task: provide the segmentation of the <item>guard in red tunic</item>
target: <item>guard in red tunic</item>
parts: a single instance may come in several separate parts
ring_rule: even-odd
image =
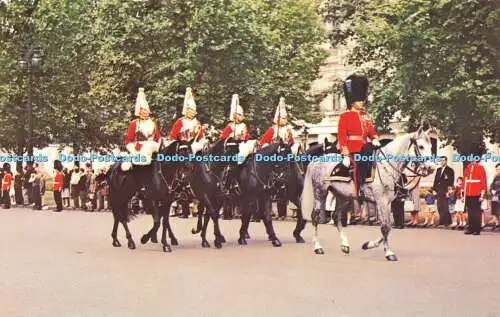
[[[292,127],[288,125],[287,118],[288,117],[286,109],[285,98],[281,97],[277,108],[275,114],[273,121],[274,125],[268,129],[262,137],[260,141],[260,145],[268,144],[274,142],[278,142],[281,138],[285,144],[294,144],[293,132]]]
[[[340,115],[338,126],[338,146],[340,153],[344,156],[343,163],[346,167],[350,166],[351,160],[354,164],[354,169],[355,175],[354,179],[356,191],[358,195],[358,199],[361,204],[364,200],[364,192],[362,187],[371,168],[370,162],[354,162],[352,155],[359,154],[363,156],[368,156],[373,154],[374,147],[380,147],[380,143],[372,122],[368,114],[363,111],[368,94],[368,82],[367,78],[363,76],[351,75],[344,81],[344,91],[348,110]],[[368,144],[371,140],[372,144]]]
[[[144,88],[139,88],[135,108],[135,114],[138,118],[133,120],[130,124],[125,139],[126,149],[132,154],[141,154],[141,160],[132,162],[136,165],[148,165],[151,163],[153,154],[159,150],[161,138],[160,130],[157,124],[150,116],[150,111],[144,90]],[[124,171],[129,170],[133,165],[129,162],[124,162],[121,166]]]
[[[189,141],[195,138],[196,141],[200,141],[204,136],[203,130],[200,121],[196,118],[197,112],[197,107],[193,95],[192,90],[189,86],[186,91],[182,113],[183,117],[178,119],[174,124],[172,128],[169,136],[169,140],[176,140]]]
[[[229,117],[231,121],[226,126],[223,130],[220,135],[220,140],[225,140],[229,138],[238,141],[248,141],[249,137],[248,130],[246,124],[243,122],[244,118],[244,112],[242,108],[239,103],[239,97],[236,93],[232,97],[231,107]]]
[[[61,212],[63,208],[62,199],[61,192],[62,194],[63,182],[63,175],[62,171],[63,167],[61,162],[59,160],[55,160],[54,163],[54,168],[55,172],[54,176],[53,187],[54,200],[56,204],[56,208],[55,211],[57,212]]]
[[[11,172],[10,165],[9,163],[4,163],[3,167],[2,188],[2,200],[4,205],[3,209],[10,209],[11,205],[10,196],[10,190],[12,182],[13,177]]]
[[[485,169],[478,161],[475,160],[467,166],[464,173],[465,183],[464,187],[465,191],[465,208],[468,214],[469,224],[468,228],[465,232],[465,234],[479,235],[482,229],[481,222],[481,203],[484,199],[487,188],[487,181]],[[479,154],[475,155],[479,157]]]

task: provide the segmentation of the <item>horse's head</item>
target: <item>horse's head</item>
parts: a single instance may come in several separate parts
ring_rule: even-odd
[[[240,142],[230,137],[224,142],[224,146],[223,153],[225,155],[234,155],[238,154],[239,150],[239,146]]]
[[[330,142],[325,136],[325,142],[324,140],[323,148],[324,154],[336,153],[337,151],[336,147],[337,143],[337,141],[333,142]]]
[[[411,135],[409,149],[410,155],[421,158],[429,158],[422,161],[423,162],[418,161],[414,163],[416,172],[417,173],[423,176],[427,176],[434,172],[436,168],[435,162],[431,159],[433,154],[432,151],[432,144],[430,134],[435,130],[430,124],[426,123],[422,123],[418,130]]]

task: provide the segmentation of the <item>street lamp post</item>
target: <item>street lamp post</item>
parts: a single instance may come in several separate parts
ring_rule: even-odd
[[[19,62],[20,66],[22,70],[27,72],[28,82],[27,112],[28,120],[28,131],[27,150],[28,156],[33,156],[33,108],[32,104],[33,94],[33,71],[38,70],[40,66],[42,61],[43,53],[41,49],[37,48],[30,47],[22,50]]]

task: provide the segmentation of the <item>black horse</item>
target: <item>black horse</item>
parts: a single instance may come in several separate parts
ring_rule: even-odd
[[[272,245],[278,247],[282,245],[280,241],[277,237],[272,224],[271,199],[287,180],[290,166],[289,154],[291,154],[291,147],[281,140],[277,143],[271,144],[258,150],[255,154],[250,155],[245,163],[240,167],[236,177],[241,192],[240,203],[242,214],[242,224],[240,230],[240,236],[237,242],[241,245],[247,244],[247,234],[251,216],[250,206],[257,201],[260,216],[262,217],[269,239],[272,243]]]
[[[114,164],[108,172],[109,192],[109,199],[114,219],[114,223],[112,232],[113,246],[120,247],[121,245],[117,237],[118,224],[121,223],[125,230],[129,248],[135,250],[136,246],[128,227],[128,223],[131,219],[133,215],[128,207],[128,203],[132,196],[142,188],[145,188],[146,198],[153,210],[152,214],[156,230],[151,229],[148,233],[142,237],[141,242],[146,243],[151,236],[152,242],[157,242],[155,234],[163,217],[163,222],[164,230],[170,227],[169,220],[169,199],[172,195],[176,177],[184,164],[172,164],[169,169],[162,160],[154,159],[150,165],[142,166],[135,165],[130,171],[122,171],[119,163]],[[185,157],[185,162],[191,148],[191,142],[176,141],[161,149],[159,153],[165,157],[170,157],[175,154],[178,157]],[[165,235],[162,235],[163,251],[171,251],[171,246],[167,243]],[[171,234],[172,243],[177,245],[177,239]]]

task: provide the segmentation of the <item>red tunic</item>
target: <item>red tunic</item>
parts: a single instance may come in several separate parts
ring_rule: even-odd
[[[12,174],[8,172],[6,172],[3,177],[2,182],[2,190],[5,191],[9,191],[11,186],[12,180]]]
[[[155,121],[152,131],[147,131],[147,129],[142,129],[142,127],[137,125],[138,121],[138,119],[134,119],[130,124],[125,139],[125,144],[130,144],[128,143],[136,142],[136,134],[139,130],[145,134],[146,138],[149,140],[153,140],[157,142],[159,142],[161,137],[160,129],[159,129],[157,124]]]
[[[273,126],[268,129],[262,137],[260,141],[260,145],[263,145],[267,143],[271,143],[275,140],[277,140],[280,136],[286,144],[293,144],[294,142],[293,137],[292,130],[290,126],[286,126],[282,127]]]
[[[63,176],[62,172],[58,171],[57,171],[54,177],[53,187],[53,191],[55,192],[59,192],[62,190],[63,182]]]
[[[194,137],[196,137],[196,141],[200,141],[204,136],[204,132],[199,121],[196,119],[188,119],[184,117],[178,119],[174,124],[170,133],[169,138],[171,140],[175,140],[190,141]],[[198,133],[197,137],[194,133]]]
[[[487,187],[486,173],[483,166],[477,163],[472,163],[467,166],[464,173],[465,191],[465,196],[480,196],[482,191],[486,191]]]
[[[347,111],[342,113],[339,119],[338,128],[338,146],[341,151],[346,146],[350,154],[351,153],[359,153],[363,145],[367,143],[367,138],[375,139],[376,135],[375,129],[371,120],[370,120],[366,112]]]
[[[247,128],[245,123],[234,124],[236,123],[232,122],[231,122],[226,125],[226,126],[221,133],[219,139],[221,140],[225,140],[230,137],[233,137],[234,140],[248,141],[249,137]]]

